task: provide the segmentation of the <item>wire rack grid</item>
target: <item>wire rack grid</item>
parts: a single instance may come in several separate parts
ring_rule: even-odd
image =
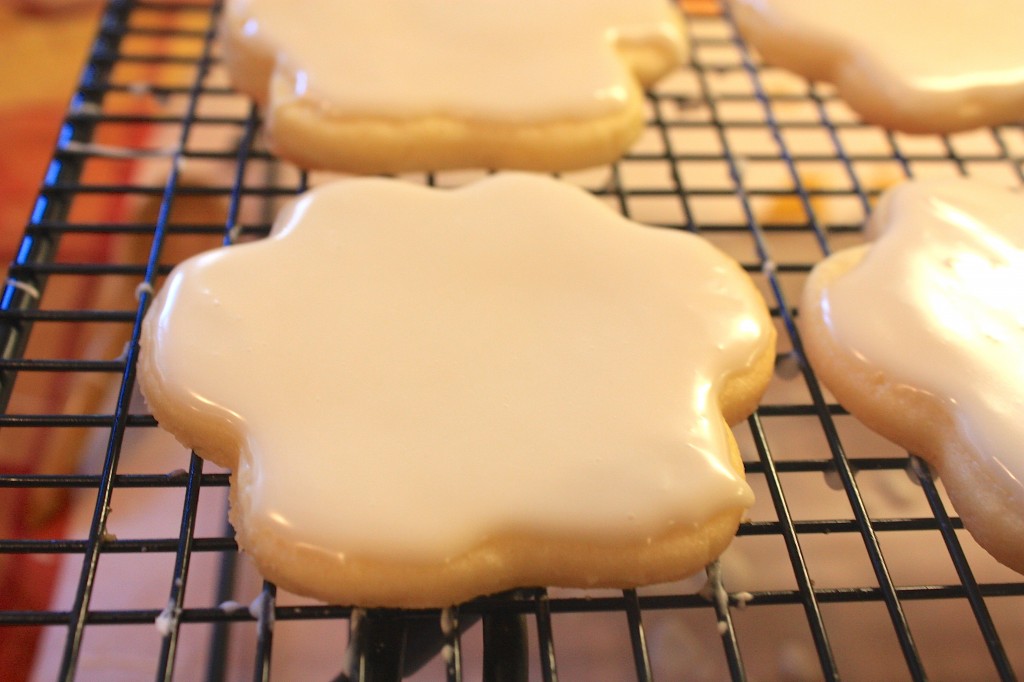
[[[622,592],[527,589],[480,599],[443,612],[365,612],[304,601],[259,581],[239,556],[223,511],[228,474],[165,442],[134,390],[138,329],[148,302],[173,264],[200,250],[264,236],[281,202],[328,176],[301,172],[275,160],[260,144],[258,110],[227,86],[214,41],[219,2],[111,1],[106,10],[1,299],[0,448],[17,456],[0,459],[0,493],[42,520],[14,524],[0,540],[0,558],[27,577],[50,575],[53,596],[47,604],[9,598],[0,612],[0,632],[28,631],[38,638],[37,678],[100,679],[115,657],[133,659],[133,679],[261,679],[293,677],[296,664],[309,679],[356,671],[365,679],[617,679],[1012,679],[1024,665],[1024,580],[991,560],[969,537],[925,464],[868,432],[838,406],[802,358],[796,304],[807,271],[828,252],[860,242],[862,222],[882,189],[907,177],[972,176],[1015,188],[1024,184],[1024,129],[1008,126],[945,137],[900,135],[862,124],[828,88],[763,65],[741,40],[724,7],[715,2],[685,2],[694,57],[647,97],[647,130],[628,156],[612,166],[563,175],[637,221],[697,232],[738,259],[762,289],[781,335],[774,379],[757,413],[735,429],[757,502],[725,555],[694,581]],[[97,197],[119,201],[119,218],[84,221],[81,206]],[[482,173],[450,172],[403,178],[442,187],[464,184]],[[74,246],[90,239],[105,245],[97,257],[83,258]],[[109,131],[127,132],[135,144],[106,145]],[[48,508],[80,510],[72,520]]]

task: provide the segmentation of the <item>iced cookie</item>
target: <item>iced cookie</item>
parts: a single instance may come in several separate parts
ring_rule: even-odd
[[[267,240],[210,251],[176,267],[145,317],[139,371],[141,386],[159,423],[204,457],[232,469],[232,517],[239,543],[267,577],[290,590],[334,602],[371,606],[422,607],[444,605],[520,585],[631,586],[674,579],[700,569],[727,546],[751,497],[728,424],[752,412],[773,368],[775,331],[761,296],[740,266],[697,236],[630,223],[584,191],[545,177],[503,173],[459,190],[437,190],[386,179],[353,179],[312,189],[283,212]]]
[[[807,355],[817,374],[849,411],[886,437],[928,460],[938,471],[952,501],[968,530],[997,560],[1024,573],[1024,420],[1024,197],[1017,193],[965,180],[904,183],[883,196],[869,224],[878,237],[872,244],[836,253],[818,265],[809,277],[799,314]]]
[[[835,83],[842,98],[868,122],[911,133],[945,133],[1024,120],[1024,0],[859,0],[729,0],[742,35],[760,52],[766,62],[792,70],[810,79]]]
[[[228,0],[221,29],[225,62],[235,88],[252,96],[264,109],[268,141],[276,153],[304,167],[363,173],[382,173],[476,167],[555,171],[597,165],[617,160],[643,129],[642,89],[687,58],[688,46],[680,13],[665,0],[394,0],[384,3],[361,0]]]

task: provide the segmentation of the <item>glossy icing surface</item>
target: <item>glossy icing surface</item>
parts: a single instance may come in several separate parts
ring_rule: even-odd
[[[371,2],[362,0],[234,0],[226,8],[229,21],[242,22],[245,34],[278,56],[271,97],[277,104],[307,96],[338,114],[395,117],[440,115],[503,120],[529,120],[599,115],[623,108],[631,76],[614,50],[615,43],[651,42],[682,59],[687,49],[678,16],[665,0],[414,0]]]
[[[914,130],[955,130],[987,123],[1014,122],[1024,119],[1024,26],[1024,0],[858,0],[730,0],[744,34],[765,53],[767,59],[811,77],[835,82],[854,108]]]
[[[944,400],[956,418],[960,432],[999,477],[1024,486],[1024,420],[1024,282],[1024,195],[966,180],[910,182],[889,191],[876,210],[870,228],[879,234],[862,260],[847,273],[835,280],[825,292],[826,321],[836,338],[869,363],[895,379]]]
[[[501,533],[524,532],[622,542],[644,542],[679,524],[693,524],[752,503],[752,492],[728,462],[727,430],[716,401],[724,376],[742,369],[771,347],[771,324],[764,302],[744,272],[730,259],[697,236],[630,223],[584,192],[541,176],[501,174],[461,190],[432,190],[382,178],[343,181],[308,192],[281,216],[270,238],[203,254],[176,267],[147,315],[155,369],[168,399],[221,418],[240,435],[239,467],[250,467],[252,489],[238,491],[285,536],[337,554],[441,561]]]

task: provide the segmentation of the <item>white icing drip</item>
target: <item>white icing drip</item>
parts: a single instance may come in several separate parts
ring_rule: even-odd
[[[990,472],[1024,494],[1024,422],[1019,418],[1024,411],[1024,295],[1024,195],[966,180],[905,183],[886,194],[872,217],[872,229],[879,235],[860,263],[829,286],[824,294],[825,321],[837,339],[871,366],[878,367],[893,379],[943,400],[956,419],[962,436],[988,464]]]
[[[231,614],[245,611],[251,614],[250,607],[233,600],[228,600],[218,604],[218,609],[225,613]]]
[[[359,626],[365,613],[364,609],[353,608],[350,615],[349,635],[345,651],[343,656],[341,669],[343,674],[350,674],[355,666],[358,654],[357,647]]]
[[[101,105],[95,102],[85,101],[79,101],[72,104],[69,108],[69,113],[84,115],[98,115],[102,114],[103,110]]]
[[[252,483],[246,491],[250,511],[286,537],[340,554],[443,561],[500,533],[526,531],[547,536],[643,542],[681,524],[699,523],[721,511],[750,505],[753,493],[728,463],[727,430],[713,404],[721,378],[765,352],[772,325],[762,300],[741,268],[696,235],[632,225],[581,190],[538,176],[501,173],[462,190],[431,190],[385,179],[352,180],[321,187],[289,207],[267,240],[220,249],[193,259],[175,269],[148,316],[157,373],[168,380],[167,399],[217,413],[243,434],[240,467]],[[293,291],[318,292],[296,302]],[[333,507],[343,494],[343,514]]]
[[[456,626],[455,614],[451,608],[445,608],[441,610],[440,619],[440,626],[442,634],[446,637],[450,637],[455,630]]]
[[[257,629],[262,631],[265,626],[268,631],[273,631],[275,622],[274,603],[274,597],[264,589],[255,597],[248,607],[249,615],[257,620]]]
[[[247,608],[251,616],[255,619],[259,619],[261,616],[263,605],[263,600],[266,593],[262,590],[250,603]]]
[[[152,285],[148,282],[142,280],[136,287],[134,292],[135,298],[137,301],[142,299],[143,295],[147,295],[151,297],[156,293]]]
[[[31,297],[38,300],[41,296],[39,289],[30,283],[20,281],[14,278],[10,278],[6,281],[7,285],[24,292]]]
[[[310,97],[320,106],[342,115],[411,116],[433,115],[525,121],[599,115],[619,110],[624,104],[629,76],[614,50],[615,43],[652,42],[683,57],[686,41],[668,3],[663,0],[437,0],[390,0],[384,3],[361,0],[319,0],[298,4],[276,0],[238,0],[228,3],[225,16],[247,37],[278,56],[271,93],[272,105]]]
[[[132,346],[131,340],[129,338],[124,344],[120,353],[113,360],[126,360],[128,356],[130,350]]]
[[[717,628],[720,635],[725,635],[728,630],[727,616],[729,607],[729,598],[724,586],[720,562],[716,560],[707,566],[707,576],[708,580],[705,586],[701,591],[701,596],[715,604],[717,615]]]
[[[166,157],[173,156],[177,151],[173,149],[145,149],[125,147],[73,140],[68,140],[61,145],[63,151],[90,155],[100,157],[116,159],[132,159]]]
[[[172,632],[176,621],[178,617],[178,612],[176,608],[174,599],[169,599],[167,604],[155,620],[155,626],[161,636],[166,637]]]

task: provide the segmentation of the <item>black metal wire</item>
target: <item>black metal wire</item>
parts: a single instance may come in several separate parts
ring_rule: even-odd
[[[769,489],[794,571],[801,600],[810,628],[824,679],[835,680],[839,679],[837,667],[810,574],[800,545],[797,527],[791,516],[777,466],[770,456],[768,441],[758,415],[754,414],[749,419],[751,428],[755,435],[755,443],[759,457],[764,467]]]
[[[542,678],[546,682],[554,682],[558,680],[554,638],[551,617],[551,608],[549,596],[546,590],[542,590],[537,593],[536,604],[536,624],[540,658],[540,666]]]
[[[921,482],[931,508],[937,520],[945,543],[964,588],[965,596],[969,602],[989,652],[1002,679],[1009,679],[1013,677],[1013,670],[969,564],[955,533],[954,528],[944,508],[928,467],[924,461],[913,456],[912,463],[916,475]]]
[[[960,519],[950,514],[922,462],[904,457],[850,455],[837,421],[849,415],[828,398],[803,356],[791,286],[838,242],[860,230],[859,219],[824,219],[817,202],[850,201],[866,215],[879,193],[862,168],[881,163],[910,178],[925,164],[942,163],[967,176],[980,164],[999,164],[1024,185],[1024,138],[1018,126],[991,129],[991,152],[964,152],[953,138],[939,138],[934,152],[919,152],[901,136],[833,116],[836,97],[820,85],[776,94],[764,85],[766,69],[742,43],[726,12],[690,15],[695,58],[685,70],[694,92],[655,91],[648,98],[650,148],[639,148],[608,169],[608,182],[591,188],[628,216],[640,218],[637,201],[666,201],[678,207],[678,219],[664,219],[662,227],[698,232],[711,240],[741,238],[750,245],[740,263],[763,284],[786,347],[778,363],[796,362],[807,399],[765,404],[744,425],[753,439],[753,457],[744,463],[748,477],[763,481],[776,518],[744,521],[736,541],[778,538],[792,571],[794,588],[728,592],[728,562],[710,568],[712,592],[647,593],[643,589],[583,598],[531,588],[474,600],[451,611],[371,614],[382,643],[419,655],[422,625],[448,621],[452,629],[437,636],[441,677],[454,681],[481,674],[488,680],[558,679],[557,656],[568,643],[556,624],[559,614],[623,614],[623,653],[637,681],[656,679],[660,654],[648,632],[657,616],[697,611],[717,626],[722,647],[704,652],[735,680],[768,676],[748,654],[746,642],[760,609],[790,606],[801,610],[821,678],[840,679],[844,669],[825,609],[864,603],[883,607],[900,652],[889,668],[900,678],[925,679],[936,666],[915,639],[905,606],[916,602],[957,601],[969,606],[985,652],[957,652],[992,665],[991,676],[1013,681],[1015,660],[1007,645],[1020,634],[1003,632],[988,607],[996,598],[1024,606],[1024,581],[980,581],[962,544]],[[106,7],[101,25],[0,303],[0,434],[29,430],[89,429],[106,435],[105,461],[97,473],[53,474],[0,470],[0,495],[22,490],[61,490],[94,496],[95,509],[87,538],[0,538],[0,557],[43,553],[80,559],[82,568],[74,602],[45,610],[0,610],[0,627],[61,627],[66,634],[60,677],[74,679],[87,630],[114,625],[147,625],[163,617],[168,626],[152,668],[159,679],[174,679],[186,624],[212,624],[208,680],[228,677],[232,634],[245,622],[256,657],[242,676],[270,680],[275,649],[274,623],[352,620],[349,607],[281,604],[275,586],[268,583],[250,609],[220,608],[232,596],[237,548],[231,536],[196,537],[199,499],[228,485],[228,474],[207,472],[194,455],[187,470],[164,475],[118,473],[123,440],[128,429],[155,428],[154,420],[131,403],[139,326],[151,293],[143,286],[134,307],[111,309],[41,307],[47,288],[57,278],[127,279],[155,286],[174,264],[164,257],[166,244],[191,236],[232,241],[265,236],[279,201],[307,188],[311,177],[276,163],[258,141],[259,113],[251,105],[238,115],[209,112],[202,103],[240,98],[209,74],[218,68],[213,36],[221,4],[216,0],[170,3],[118,0]],[[96,608],[91,599],[101,555],[140,555],[148,553],[174,555],[166,608]],[[18,376],[105,376],[120,387],[112,409],[94,413],[30,412],[18,406]],[[114,490],[166,489],[182,490],[177,537],[115,539],[104,532]],[[37,358],[25,355],[34,327],[78,324],[118,326],[130,336],[128,349],[122,358]],[[928,533],[940,538],[957,575],[949,584],[902,584],[893,577],[882,539],[901,533]],[[863,472],[900,473],[910,465],[918,472],[930,514],[904,518],[873,516],[856,479]],[[875,579],[870,585],[818,586],[805,544],[825,536],[859,538]],[[837,477],[851,513],[845,518],[799,518],[786,481],[797,473]],[[152,244],[145,262],[73,262],[59,258],[61,242],[71,236],[147,239]],[[150,199],[160,203],[155,222],[85,222],[70,209],[82,197]],[[83,172],[92,160],[122,158],[169,160],[166,183],[96,182]],[[111,125],[178,130],[174,145],[126,150],[94,145],[98,129]],[[198,551],[219,557],[218,603],[188,606],[190,560]],[[823,447],[786,457],[772,435],[772,422],[797,418],[821,436]],[[171,218],[174,202],[190,197],[225,200],[224,220],[182,224]],[[191,82],[121,82],[114,76],[126,64],[191,68]],[[109,113],[106,99],[139,94],[185,105],[152,113]],[[183,182],[180,170],[184,163],[219,163],[234,173],[202,186]],[[233,148],[195,149],[189,143],[191,131],[212,126],[239,140]],[[844,182],[815,186],[802,171],[803,164],[825,162],[839,168]],[[779,163],[788,186],[760,186],[749,178],[751,165]],[[806,235],[816,255],[798,259],[778,256],[779,239]],[[793,223],[764,217],[760,203],[789,201],[806,217]],[[140,13],[188,16],[202,27],[169,28],[136,21]],[[182,53],[123,47],[140,38],[202,46]],[[722,182],[704,184],[688,175],[687,164],[711,164],[724,170]],[[378,653],[361,670],[377,670],[376,682],[402,674]],[[791,140],[796,133],[821,133],[832,150],[804,149]],[[664,170],[663,183],[636,182],[630,172],[647,164]],[[849,135],[875,133],[888,150],[861,149]],[[729,202],[723,217],[707,220],[702,206],[710,200]],[[740,142],[739,134],[761,134],[771,145],[751,151]],[[811,116],[792,121],[778,112],[787,105],[806,105]],[[474,636],[483,643],[482,662],[471,663],[467,643]],[[261,215],[240,225],[244,205],[256,202]],[[739,91],[720,91],[723,77],[745,84]],[[699,136],[707,144],[691,147],[680,136]],[[715,60],[715,51],[728,51],[730,58]]]
[[[636,591],[631,589],[623,592],[626,602],[626,609],[633,655],[637,674],[637,679],[643,682],[651,680],[653,676],[645,632],[642,622],[642,612]]]
[[[965,594],[993,661],[1001,679],[1012,679],[1014,675],[1012,666],[1005,651],[968,561],[955,534],[953,525],[942,503],[928,464],[916,456],[911,455],[911,466],[924,491],[942,534],[943,540],[965,590]],[[943,138],[942,142],[947,153],[945,157],[955,165],[962,176],[967,176],[966,162],[956,154],[949,138]],[[907,158],[896,152],[907,177],[914,177],[914,172]],[[891,132],[887,134],[894,149],[899,148]],[[1023,173],[1021,164],[1016,164],[1018,174]]]
[[[914,679],[926,678],[908,622],[898,598],[874,529],[840,439],[830,415],[822,414],[821,426],[824,431],[834,458],[835,465],[853,509],[873,567],[885,598],[885,602],[907,664]],[[764,104],[765,118],[795,185],[800,202],[808,217],[810,228],[819,234],[823,231],[811,204],[792,156],[769,106],[769,99],[756,76],[756,68],[737,34],[734,41],[744,56],[744,65],[751,75],[757,96]],[[739,193],[744,199],[745,211],[753,232],[758,233],[758,221],[745,196],[742,178],[733,154],[729,153],[729,142],[723,133],[722,140]],[[802,367],[814,403],[822,405],[826,402],[821,389],[809,366],[804,363]],[[783,316],[795,350],[801,358],[805,357],[799,335],[791,315],[787,311]],[[768,277],[781,310],[791,311],[775,272],[769,272]],[[770,259],[764,240],[758,238],[758,250],[764,260]]]
[[[169,627],[163,638],[157,670],[157,677],[168,682],[173,680],[175,653],[178,643],[180,628],[179,615],[184,605],[184,598],[187,585],[189,565],[192,555],[200,491],[199,481],[202,475],[203,460],[194,454],[191,458],[180,531],[177,545],[174,570],[168,605]]]

